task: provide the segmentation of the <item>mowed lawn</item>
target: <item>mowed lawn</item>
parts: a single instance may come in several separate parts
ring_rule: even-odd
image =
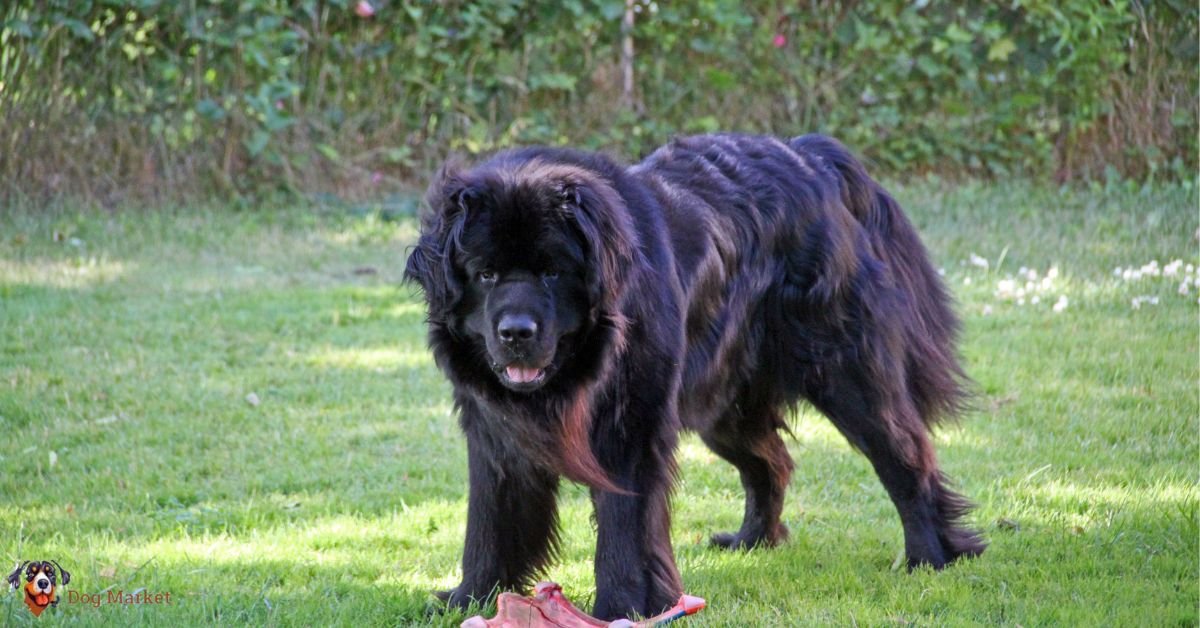
[[[0,561],[6,569],[20,559],[56,559],[73,574],[70,591],[100,595],[98,605],[67,600],[35,621],[13,591],[0,598],[4,624],[184,625],[210,623],[266,625],[458,625],[464,614],[442,614],[429,592],[456,584],[465,518],[466,463],[446,384],[426,352],[420,297],[398,281],[416,223],[376,211],[300,208],[271,211],[170,207],[157,211],[0,211]],[[942,466],[979,505],[972,518],[992,542],[983,557],[938,573],[898,569],[903,543],[898,517],[868,465],[821,416],[805,409],[793,418],[796,468],[785,511],[792,541],[777,550],[727,554],[705,546],[709,533],[738,526],[743,499],[736,473],[689,435],[678,452],[683,473],[674,501],[674,544],[687,591],[708,599],[709,608],[683,625],[1197,625],[1200,600],[1198,368],[1197,196],[1181,189],[1056,189],[1016,183],[919,184],[896,188],[955,294],[965,324],[961,354],[976,384],[975,410],[937,435]],[[560,558],[548,572],[583,609],[591,606],[593,531],[586,491],[568,484],[560,495],[564,533]],[[109,604],[109,591],[170,593],[170,604]]]

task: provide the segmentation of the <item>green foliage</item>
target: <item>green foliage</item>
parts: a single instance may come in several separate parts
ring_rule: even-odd
[[[675,134],[729,129],[793,135],[813,131],[835,134],[892,172],[932,171],[1002,176],[1015,172],[1095,179],[1111,167],[1119,177],[1191,178],[1197,162],[1197,7],[1183,2],[1020,0],[1012,3],[850,2],[819,1],[801,6],[709,0],[691,3],[637,2],[635,33],[636,108],[620,107],[620,0],[379,2],[374,17],[359,17],[353,0],[256,0],[241,2],[130,0],[16,0],[0,11],[0,173],[9,192],[41,196],[76,191],[111,203],[123,196],[208,190],[213,183],[228,192],[328,189],[369,191],[372,186],[424,174],[449,151],[474,153],[517,143],[571,143],[637,157]]]

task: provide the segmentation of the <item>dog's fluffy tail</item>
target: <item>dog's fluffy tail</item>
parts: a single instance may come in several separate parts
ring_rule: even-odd
[[[967,379],[958,362],[954,346],[960,324],[951,308],[951,299],[915,230],[896,201],[868,175],[862,164],[838,141],[822,135],[806,135],[791,140],[788,145],[798,153],[820,157],[838,176],[843,203],[867,232],[874,254],[888,269],[897,288],[913,297],[901,301],[911,311],[902,317],[906,324],[908,387],[923,421],[930,426],[940,418],[952,416],[962,410],[967,396],[964,385]]]

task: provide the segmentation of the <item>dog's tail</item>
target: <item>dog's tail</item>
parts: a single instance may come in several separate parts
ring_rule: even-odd
[[[968,381],[958,362],[954,346],[960,324],[951,308],[951,299],[915,230],[896,201],[868,175],[863,165],[839,141],[816,134],[798,137],[788,143],[799,154],[817,157],[836,173],[844,205],[864,228],[870,240],[873,254],[886,266],[896,287],[913,298],[901,299],[902,306],[910,310],[901,317],[906,323],[906,367],[909,391],[924,422],[929,425],[944,417],[953,416],[963,409],[967,396],[964,384]]]

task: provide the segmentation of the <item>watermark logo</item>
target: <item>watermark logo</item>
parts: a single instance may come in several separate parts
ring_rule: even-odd
[[[38,616],[50,606],[57,606],[59,599],[59,586],[66,587],[72,576],[55,561],[25,561],[19,565],[8,575],[7,580],[12,589],[21,589],[24,602],[34,615]]]

